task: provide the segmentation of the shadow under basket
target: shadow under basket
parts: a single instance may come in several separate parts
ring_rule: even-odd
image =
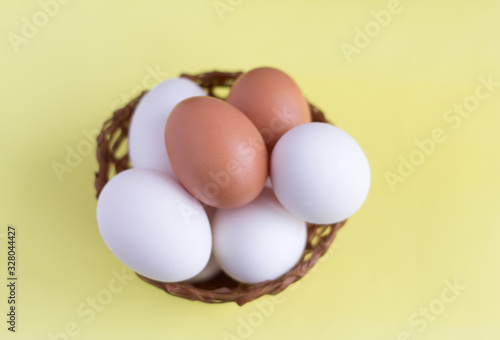
[[[304,277],[307,273],[328,250],[339,229],[345,224],[346,220],[330,225],[321,225],[307,224],[307,230],[308,234],[306,247],[299,262],[289,271],[277,279],[255,284],[243,284],[235,281],[223,273],[208,281],[193,284],[187,283],[168,283],[152,280],[137,274],[141,279],[159,288],[172,295],[183,298],[208,303],[216,303],[235,302],[240,306],[252,301],[266,294],[278,294],[291,284]],[[105,122],[97,140],[97,158],[99,167],[95,180],[96,196],[98,197],[104,186],[113,175],[131,167],[128,155],[127,140],[129,125],[134,110],[140,99],[147,91],[146,91],[122,108],[115,111],[110,119]],[[206,90],[209,96],[225,99],[216,92],[227,92],[241,72],[230,73],[214,71],[195,75],[182,74],[181,76],[190,79]],[[309,103],[313,122],[329,123],[321,111]]]

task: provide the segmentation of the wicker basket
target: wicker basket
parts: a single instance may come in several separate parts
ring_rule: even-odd
[[[344,225],[346,221],[330,225],[307,224],[308,235],[306,247],[299,262],[289,271],[277,279],[256,284],[244,284],[236,282],[223,273],[208,281],[194,284],[184,283],[166,283],[152,280],[137,274],[143,280],[164,290],[169,294],[191,300],[195,300],[207,303],[214,303],[235,302],[240,306],[266,294],[276,294],[284,290],[287,286],[300,279],[315,265],[319,258],[325,254],[333,241],[339,229]],[[97,139],[97,157],[99,168],[95,180],[96,196],[98,197],[105,184],[115,174],[131,167],[126,146],[130,120],[134,110],[141,97],[147,92],[145,91],[137,98],[133,100],[124,107],[115,111],[112,117],[103,124],[103,128]],[[230,88],[241,72],[232,73],[215,71],[196,75],[183,74],[180,76],[190,79],[205,89],[209,95],[220,98],[216,91],[222,88]],[[328,123],[321,111],[309,103],[313,121]]]

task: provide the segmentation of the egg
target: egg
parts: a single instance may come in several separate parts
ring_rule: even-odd
[[[173,107],[181,101],[189,97],[206,95],[203,89],[191,80],[184,78],[173,78],[161,82],[144,95],[139,102],[132,116],[128,135],[129,155],[133,167],[140,168],[148,168],[163,171],[174,176],[164,145],[164,128],[168,117]]]
[[[214,216],[217,209],[211,206],[205,205],[203,206],[208,218],[210,223],[212,222]]]
[[[194,277],[185,282],[192,283],[197,283],[210,280],[220,273],[221,269],[212,253],[210,257],[209,261],[204,269],[198,274]],[[217,209],[208,205],[204,205],[204,209],[211,224],[213,222],[213,218]]]
[[[236,209],[217,210],[213,224],[213,249],[215,257],[224,272],[237,281],[250,284],[276,279],[291,269],[300,259],[305,248],[307,236],[307,230],[306,223],[288,212],[278,201],[270,188],[264,188],[261,194],[253,201],[247,205]]]
[[[269,176],[266,181],[265,186],[266,187],[272,188],[272,184]]]
[[[218,275],[221,271],[221,269],[214,256],[212,255],[210,258],[208,263],[204,269],[198,274],[194,277],[186,281],[189,283],[193,284],[202,282],[207,281],[213,278]]]
[[[166,174],[155,170],[134,168],[118,173],[105,185],[97,201],[97,221],[100,233],[106,245],[119,260],[136,272],[151,279],[166,282],[184,281],[193,277],[201,272],[209,260],[212,248],[211,230],[207,216],[201,204],[188,194],[177,181]]]
[[[205,204],[218,208],[232,208],[239,207],[248,203],[258,196],[264,186],[268,173],[268,155],[262,137],[249,119],[238,110],[222,100],[211,97],[195,97],[184,100],[173,109],[165,127],[165,144],[172,167],[178,179],[191,194]]]
[[[368,194],[371,176],[368,160],[358,143],[348,134],[339,128],[329,124],[316,122],[298,126],[287,132],[277,143],[271,156],[271,181],[276,196],[286,209],[300,218],[311,223],[320,224],[330,224],[344,220],[356,212],[364,202]]]
[[[263,137],[270,154],[275,144],[282,135],[292,128],[301,124],[311,122],[311,116],[309,106],[305,98],[297,84],[288,75],[281,71],[274,68],[266,67],[261,67],[240,75],[232,87],[226,101],[240,110],[251,120],[258,129]]]

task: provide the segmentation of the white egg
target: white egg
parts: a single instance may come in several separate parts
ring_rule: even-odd
[[[320,224],[330,224],[344,220],[356,212],[361,206],[367,197],[370,185],[370,170],[368,161],[362,149],[352,137],[337,127],[323,123],[307,123],[293,128],[280,138],[275,147],[271,156],[271,178],[275,194],[284,207],[300,218],[311,223]]]
[[[217,209],[217,208],[210,206],[202,204],[206,213],[210,223],[212,222],[214,216]]]
[[[213,223],[213,240],[214,254],[223,271],[236,280],[245,283],[256,283],[277,278],[289,271],[299,260],[305,248],[307,236],[307,228],[305,222],[290,214],[278,201],[270,188],[264,188],[261,194],[250,203],[240,208],[232,209],[220,209],[216,212]]]
[[[129,169],[118,174],[105,185],[97,201],[97,221],[102,238],[110,250],[120,261],[139,274],[158,281],[171,282],[183,281],[195,276],[207,265],[212,249],[211,230],[207,216],[201,204],[188,194],[178,182],[166,174],[155,170],[145,169]]]
[[[214,256],[212,255],[209,260],[208,264],[206,266],[199,274],[192,278],[186,281],[189,283],[197,283],[210,280],[220,273],[221,269]]]
[[[192,81],[185,78],[172,78],[160,83],[143,96],[137,106],[132,116],[128,135],[129,143],[129,156],[133,167],[154,169],[166,172],[175,177],[167,153],[164,140],[164,132],[167,119],[174,106],[184,99],[195,96],[204,96],[206,95],[202,88]]]
[[[197,283],[210,280],[220,273],[221,269],[215,257],[212,252],[212,254],[206,266],[199,274],[192,278],[185,282],[192,283]],[[213,222],[213,218],[217,209],[213,207],[207,205],[203,205],[204,209],[211,224]]]

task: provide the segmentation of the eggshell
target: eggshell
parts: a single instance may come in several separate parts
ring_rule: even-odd
[[[292,128],[301,124],[307,123],[311,121],[309,106],[300,89],[293,79],[283,72],[274,68],[266,67],[260,67],[252,70],[240,76],[232,87],[226,101],[237,108],[249,117],[249,118],[259,130],[263,137],[270,154],[275,144],[282,135]]]
[[[324,123],[310,123],[296,127],[285,134],[277,143],[271,157],[271,180],[276,196],[286,209],[300,218],[315,224],[330,224],[344,220],[356,212],[361,206],[367,197],[370,185],[370,170],[368,161],[362,149],[352,137],[337,127]]]
[[[218,275],[221,271],[221,269],[214,256],[212,255],[209,260],[208,264],[206,266],[199,274],[192,278],[186,281],[189,283],[197,283],[210,280],[211,279]]]
[[[173,107],[181,101],[189,97],[206,95],[203,89],[189,79],[183,78],[171,78],[160,83],[144,95],[139,102],[132,116],[128,135],[129,151],[129,156],[133,167],[140,168],[147,168],[159,170],[175,176],[171,167],[164,145],[164,128],[168,117]]]
[[[186,192],[178,182],[169,176],[156,170],[142,169],[128,169],[114,176],[104,187],[97,201],[97,220],[100,232],[104,241],[113,254],[122,262],[136,272],[151,279],[167,282],[174,282],[186,280],[200,273],[208,262],[212,246],[211,230],[207,216],[201,204]]]
[[[165,128],[165,143],[173,169],[178,179],[191,194],[204,203],[219,208],[232,208],[241,206],[253,200],[261,191],[264,186],[268,173],[268,155],[261,136],[249,119],[234,107],[221,100],[211,97],[194,97],[185,100],[178,104],[172,111]]]
[[[270,188],[264,188],[261,194],[254,201],[238,209],[218,210],[215,215],[213,225],[213,240],[214,254],[223,271],[236,280],[245,283],[256,283],[268,280],[274,280],[287,272],[298,262],[305,248],[307,236],[307,228],[305,222],[299,219],[287,211],[278,201]]]
[[[210,223],[213,221],[213,218],[217,209],[211,206],[206,205],[203,206],[208,218]]]

